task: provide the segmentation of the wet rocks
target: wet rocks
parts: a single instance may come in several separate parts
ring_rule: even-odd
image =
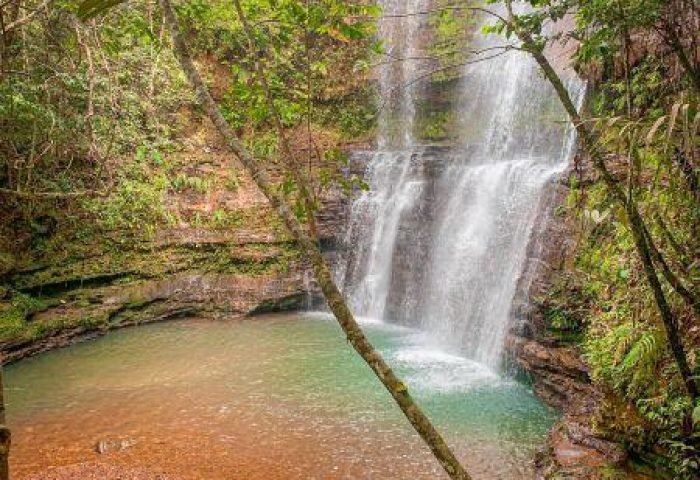
[[[546,448],[538,457],[536,462],[539,479],[557,478],[592,479],[604,478],[601,472],[605,469],[622,465],[627,458],[624,448],[615,442],[603,437],[594,427],[593,422],[602,399],[600,393],[590,380],[587,367],[577,348],[570,346],[558,346],[545,340],[529,339],[510,334],[507,339],[507,350],[518,367],[528,372],[532,379],[535,393],[549,405],[562,411],[562,416],[549,434]]]
[[[309,279],[309,269],[300,258],[293,244],[285,236],[266,225],[252,225],[246,224],[229,231],[172,227],[159,233],[151,243],[131,245],[128,251],[101,249],[84,256],[77,254],[69,259],[58,261],[49,259],[43,264],[16,270],[5,280],[11,291],[37,301],[42,306],[29,314],[25,312],[21,329],[0,339],[0,347],[6,363],[97,336],[117,328],[186,316],[235,317],[270,311],[289,310],[303,306],[309,289],[313,287]],[[340,194],[325,199],[319,221],[322,243],[326,250],[334,250],[336,241],[333,236],[340,234],[346,207]],[[0,298],[0,305],[9,304],[9,300]]]
[[[605,469],[622,465],[627,458],[622,446],[603,437],[593,426],[603,396],[591,381],[587,365],[577,344],[564,342],[547,334],[544,307],[537,299],[547,296],[558,273],[565,269],[574,252],[575,227],[570,219],[557,213],[557,206],[562,204],[568,192],[567,181],[556,181],[550,198],[544,200],[535,229],[512,311],[512,326],[506,340],[506,349],[509,359],[532,379],[534,391],[543,401],[562,412],[562,416],[550,433],[546,447],[536,460],[538,479],[603,479]]]
[[[511,334],[506,338],[506,348],[518,367],[532,374],[535,392],[549,405],[559,409],[563,408],[578,398],[594,395],[595,391],[590,382],[587,368],[578,351],[571,347],[558,347],[542,343],[535,339],[530,339]]]

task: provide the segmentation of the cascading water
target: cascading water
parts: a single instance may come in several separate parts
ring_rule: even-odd
[[[483,61],[471,62],[462,73],[457,111],[459,118],[459,144],[449,149],[418,145],[414,133],[416,118],[415,98],[421,92],[412,80],[424,74],[419,58],[420,16],[403,16],[394,14],[419,11],[425,7],[421,1],[397,2],[384,2],[385,17],[380,28],[388,50],[388,59],[378,73],[384,108],[379,122],[378,149],[372,156],[365,175],[371,188],[353,203],[348,238],[349,254],[337,274],[357,315],[419,327],[436,347],[463,355],[494,370],[499,366],[512,303],[540,202],[553,177],[565,169],[573,151],[574,136],[552,87],[540,76],[537,65],[523,52],[498,50],[504,39],[494,36],[477,38],[471,46],[482,52]],[[570,74],[569,87],[575,99],[582,97],[583,83]]]
[[[378,118],[379,128],[377,142],[378,150],[403,148],[410,149],[414,144],[414,124],[416,113],[415,105],[416,85],[409,85],[421,68],[424,61],[418,57],[417,39],[421,31],[422,16],[410,15],[399,18],[393,18],[380,22],[378,35],[386,42],[386,52],[377,70],[382,104]],[[411,0],[407,1],[391,0],[380,1],[386,16],[394,12],[419,12],[427,6],[428,0]]]
[[[416,144],[414,137],[416,111],[415,100],[418,88],[412,81],[423,71],[425,60],[419,59],[417,46],[423,19],[420,15],[399,16],[391,19],[392,14],[422,11],[427,5],[429,0],[411,0],[403,2],[395,0],[380,1],[386,19],[379,23],[379,36],[385,42],[386,52],[377,70],[381,102],[378,121],[377,150],[374,154],[365,176],[371,187],[371,193],[363,196],[354,204],[351,218],[352,224],[349,230],[350,243],[358,250],[354,256],[359,261],[354,265],[341,264],[338,275],[342,281],[351,281],[348,289],[354,309],[363,316],[378,319],[383,318],[392,275],[391,257],[394,251],[403,212],[412,206],[419,195],[422,183],[409,174]],[[353,267],[361,268],[361,272],[354,271]]]

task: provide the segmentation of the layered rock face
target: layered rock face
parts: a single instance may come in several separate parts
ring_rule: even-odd
[[[38,298],[38,304],[27,313],[26,322],[37,327],[31,336],[4,341],[1,346],[7,362],[70,343],[77,337],[101,334],[113,328],[186,316],[232,317],[267,311],[278,311],[302,308],[311,287],[311,275],[289,241],[252,234],[241,229],[231,235],[200,231],[170,231],[162,233],[169,238],[141,251],[132,251],[116,262],[109,254],[100,254],[88,259],[78,259],[72,264],[43,266],[13,273],[8,282],[14,290]],[[326,212],[324,222],[337,222],[335,214]],[[324,236],[325,244],[332,246],[335,242],[333,237]],[[345,211],[341,208],[336,208],[337,215]]]
[[[66,263],[37,264],[11,272],[6,281],[13,291],[36,299],[36,303],[26,310],[23,320],[32,333],[4,341],[0,346],[7,362],[46,350],[66,345],[80,337],[98,335],[114,328],[187,316],[233,317],[268,311],[278,311],[302,308],[313,285],[310,272],[299,257],[293,245],[282,233],[242,226],[232,230],[220,232],[205,229],[177,228],[162,231],[152,243],[124,252],[101,251],[90,257],[77,257]],[[319,219],[322,244],[328,249],[333,249],[336,243],[335,234],[346,210],[341,197],[327,199]]]
[[[595,430],[594,423],[602,394],[591,382],[588,368],[578,346],[547,332],[546,305],[545,299],[557,278],[567,267],[574,257],[576,230],[573,219],[558,212],[568,193],[570,176],[576,175],[579,180],[588,181],[589,172],[577,172],[572,168],[556,180],[549,197],[543,200],[535,231],[528,249],[528,254],[512,310],[512,325],[506,340],[506,351],[512,364],[527,374],[537,395],[548,404],[562,412],[562,417],[550,433],[547,446],[538,459],[538,478],[554,478],[593,479],[604,478],[603,469],[612,466],[621,466],[626,457],[622,446],[604,438]]]

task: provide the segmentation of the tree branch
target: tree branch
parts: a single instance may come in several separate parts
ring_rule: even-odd
[[[0,188],[0,194],[4,195],[13,196],[25,199],[35,199],[39,198],[44,199],[58,199],[73,198],[91,195],[102,196],[106,194],[104,192],[89,190],[85,191],[67,192],[33,192],[21,191],[4,188]]]
[[[507,20],[500,15],[492,11],[482,7],[476,7],[452,5],[450,6],[438,7],[430,9],[419,10],[411,12],[394,13],[384,14],[378,17],[380,19],[397,19],[418,16],[428,15],[445,11],[460,11],[464,10],[484,13],[505,22]],[[373,19],[376,17],[358,16],[353,16],[352,19],[361,19],[368,20]]]
[[[32,20],[40,11],[44,10],[48,5],[55,0],[44,0],[42,4],[41,4],[31,12],[19,19],[5,26],[4,30],[3,35],[6,35],[12,31],[18,28]]]
[[[518,25],[512,7],[512,0],[505,0],[508,16],[506,24],[523,44],[524,49],[528,51],[536,61],[547,79],[554,88],[580,139],[583,147],[590,157],[612,196],[623,208],[629,223],[629,229],[647,281],[654,297],[656,305],[666,332],[668,342],[688,395],[694,403],[698,397],[698,387],[690,368],[677,321],[668,303],[654,265],[653,257],[646,233],[645,223],[633,199],[629,198],[605,165],[604,158],[597,146],[596,136],[586,123],[581,121],[580,115],[560,77],[553,68],[529,32]]]

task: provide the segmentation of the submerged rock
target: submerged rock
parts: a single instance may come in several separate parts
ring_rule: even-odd
[[[124,450],[131,447],[137,444],[136,440],[128,438],[130,439],[102,439],[97,442],[95,446],[95,451],[100,454],[104,454]]]

